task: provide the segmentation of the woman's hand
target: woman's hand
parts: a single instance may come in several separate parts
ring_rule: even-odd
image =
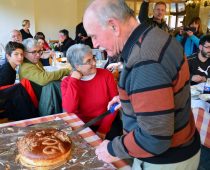
[[[106,135],[106,134],[98,132],[95,133],[103,140],[105,139]]]
[[[82,73],[77,70],[75,71],[73,71],[71,75],[71,77],[75,78],[79,80],[81,79],[83,75],[82,74]]]

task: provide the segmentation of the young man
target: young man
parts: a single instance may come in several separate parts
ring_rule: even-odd
[[[157,2],[154,7],[153,12],[153,17],[151,18],[148,17],[149,5],[149,0],[143,0],[139,13],[139,15],[138,17],[141,23],[146,22],[147,22],[151,25],[157,26],[161,29],[167,32],[169,31],[169,28],[164,19],[164,18],[166,11],[166,3],[162,1]]]
[[[199,44],[199,52],[194,54],[188,58],[189,68],[190,68],[191,82],[192,85],[197,84],[202,82],[206,82],[207,78],[210,78],[210,35],[206,35],[201,38]]]
[[[36,101],[36,99],[31,87],[29,81],[25,80],[21,83],[15,84],[16,74],[16,70],[15,70],[23,61],[24,47],[22,44],[15,42],[9,42],[6,46],[6,56],[7,60],[6,63],[1,66],[0,67],[0,94],[1,98],[0,103],[0,109],[1,113],[0,118],[6,118],[10,120],[20,120],[32,118],[38,116],[38,112],[35,107]]]
[[[122,71],[118,86],[119,96],[114,97],[109,106],[116,102],[122,103],[118,107],[122,106],[122,114],[123,126],[126,134],[115,138],[111,141],[105,140],[96,150],[99,159],[109,162],[113,161],[115,157],[124,158],[134,158],[133,169],[140,169],[142,166],[145,170],[152,169],[197,169],[199,161],[200,151],[200,138],[195,126],[190,103],[190,86],[189,79],[190,77],[188,65],[181,46],[177,41],[168,34],[156,27],[153,27],[146,24],[139,24],[135,17],[133,12],[126,4],[124,0],[95,0],[90,5],[85,12],[83,21],[84,27],[87,32],[88,36],[91,36],[94,47],[97,48],[101,47],[105,48],[109,56],[114,56],[121,53],[124,67]]]

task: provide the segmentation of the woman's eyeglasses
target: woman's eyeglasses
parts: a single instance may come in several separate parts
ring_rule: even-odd
[[[36,54],[42,55],[43,53],[43,51],[41,50],[37,51],[30,51],[32,52],[26,51],[27,53],[31,53],[33,55],[38,55]]]
[[[86,63],[80,64],[83,65],[93,65],[93,63],[96,63],[96,59],[94,57],[90,59],[85,62]]]

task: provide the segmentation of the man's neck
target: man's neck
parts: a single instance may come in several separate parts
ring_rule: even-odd
[[[153,16],[153,21],[155,21],[159,24],[160,24],[165,20],[161,19],[161,20],[154,17]]]
[[[202,62],[206,62],[208,58],[204,57],[201,53],[200,51],[198,54],[199,61],[200,60]]]
[[[124,28],[125,28],[126,35],[125,33],[124,39],[126,42],[134,30],[138,27],[139,24],[137,20],[133,18],[131,18],[128,23],[127,22]],[[124,44],[126,43],[125,41]]]

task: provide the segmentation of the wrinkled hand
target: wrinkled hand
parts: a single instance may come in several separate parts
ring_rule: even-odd
[[[71,77],[75,78],[79,80],[81,79],[83,75],[82,74],[82,73],[76,70],[77,71],[73,71],[71,74]]]
[[[193,77],[192,75],[192,81],[199,83],[202,82],[206,82],[206,78],[203,76],[198,75],[194,75]]]
[[[119,96],[115,96],[108,104],[107,109],[110,110],[108,109],[112,106],[110,105],[114,105],[113,104],[118,102],[119,104],[115,107],[115,111],[121,108],[121,104]]]
[[[95,133],[103,140],[105,139],[106,135],[106,134],[98,132]]]
[[[105,140],[97,147],[95,152],[98,157],[98,159],[108,163],[114,162],[120,159],[116,157],[114,157],[108,153],[107,146],[109,142],[108,140]]]

